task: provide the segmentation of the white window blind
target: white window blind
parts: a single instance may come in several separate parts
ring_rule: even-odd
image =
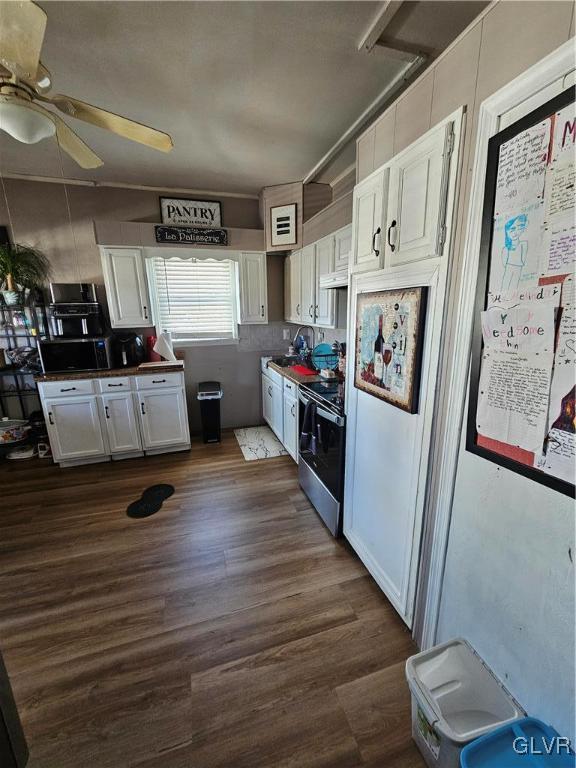
[[[171,331],[175,340],[213,339],[236,338],[235,264],[229,260],[187,259],[154,257],[154,272],[156,287],[157,324],[161,330]]]

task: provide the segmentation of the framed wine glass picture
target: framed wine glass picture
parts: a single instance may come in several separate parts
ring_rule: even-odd
[[[427,293],[427,287],[412,287],[359,294],[357,299],[355,369],[354,382],[355,387],[410,413],[418,413],[421,365]]]

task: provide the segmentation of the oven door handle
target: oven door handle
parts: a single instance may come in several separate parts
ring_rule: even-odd
[[[329,421],[340,427],[344,426],[345,422],[344,418],[318,407],[316,411],[317,416],[324,418]]]

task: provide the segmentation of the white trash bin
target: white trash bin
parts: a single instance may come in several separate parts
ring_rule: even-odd
[[[464,639],[455,639],[408,658],[406,665],[406,675],[412,698],[412,735],[429,768],[460,768],[460,753],[464,746],[478,737],[500,726],[525,716],[523,710],[505,689],[470,645]]]

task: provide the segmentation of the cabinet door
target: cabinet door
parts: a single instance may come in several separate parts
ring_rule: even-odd
[[[270,426],[280,441],[283,442],[283,391],[282,386],[271,381],[270,386],[272,391],[271,400],[272,401],[271,420]]]
[[[335,262],[334,269],[337,270],[344,269],[348,267],[352,249],[352,226],[351,224],[335,232]]]
[[[290,256],[287,256],[284,261],[284,319],[287,323],[292,321],[291,312],[291,261]]]
[[[336,295],[334,290],[324,289],[320,289],[320,278],[324,275],[328,274],[334,271],[335,248],[335,239],[333,235],[329,235],[316,243],[315,262],[315,291],[316,295],[314,324],[323,327],[335,327],[335,303]]]
[[[284,398],[283,407],[284,411],[283,434],[283,442],[284,446],[294,460],[298,462],[298,400],[284,392]]]
[[[138,392],[139,412],[143,438],[144,448],[150,449],[190,442],[184,393],[181,388],[172,388],[170,389],[143,391]]]
[[[315,290],[316,280],[315,257],[315,244],[311,244],[302,249],[301,254],[301,323],[315,324],[315,314],[316,294]]]
[[[272,429],[272,404],[273,392],[272,383],[268,377],[262,374],[262,401],[263,417]]]
[[[140,451],[142,447],[132,393],[128,391],[103,394],[101,399],[104,413],[104,419],[111,453],[124,453],[132,451]]]
[[[302,251],[295,251],[289,256],[290,266],[290,321],[299,324],[303,322],[302,303]]]
[[[47,399],[43,402],[47,420],[47,428],[54,457],[56,461],[68,461],[88,457],[95,457],[108,453],[101,427],[96,395]]]
[[[442,251],[447,176],[451,151],[452,123],[431,131],[390,162],[390,189],[387,214],[385,246],[385,266],[394,266],[440,255]]]
[[[382,254],[383,242],[382,234],[384,205],[389,173],[388,169],[383,169],[355,187],[353,199],[353,220],[352,271],[357,272],[381,268],[383,264]]]
[[[250,253],[242,252],[240,256],[239,266],[240,274],[239,284],[240,288],[240,324],[264,324],[268,322],[267,299],[267,284],[266,253]]]
[[[129,327],[145,327],[153,325],[150,309],[149,292],[142,251],[137,248],[119,248],[115,249],[103,249],[102,254],[102,259],[106,291],[112,327],[122,328]]]

